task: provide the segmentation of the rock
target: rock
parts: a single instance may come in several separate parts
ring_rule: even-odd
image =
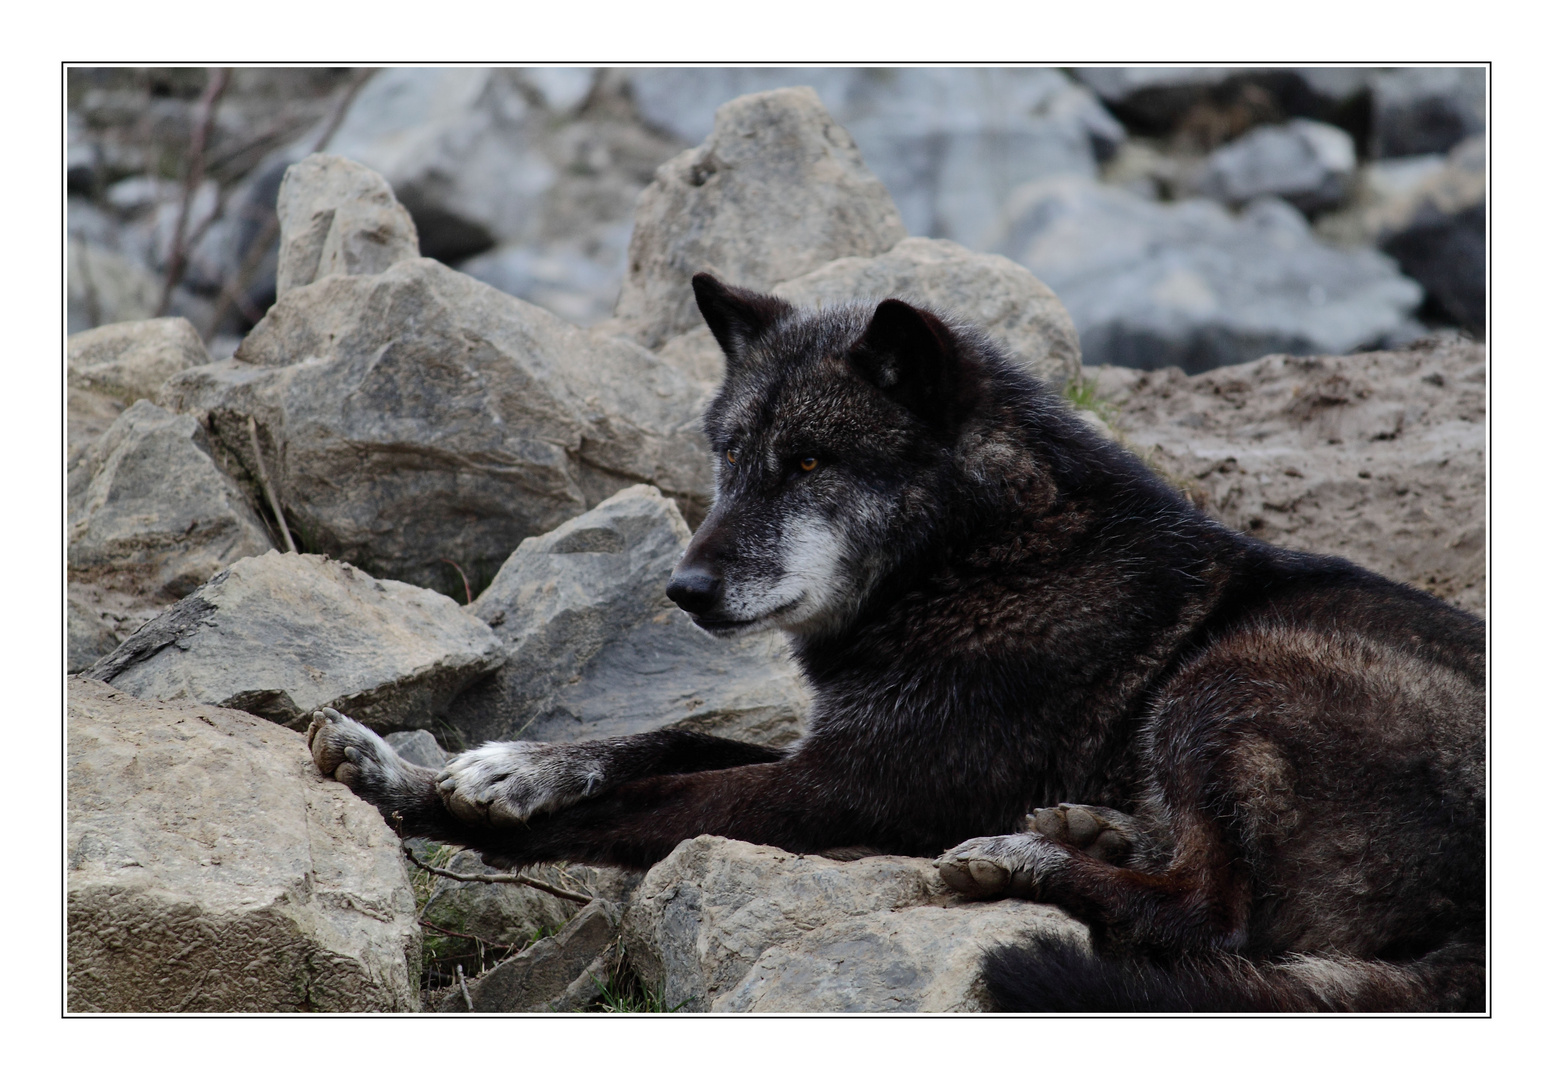
[[[1272,353],[1339,353],[1374,343],[1408,339],[1422,332],[1409,316],[1422,299],[1422,290],[1378,252],[1338,250],[1316,241],[1302,216],[1284,201],[1268,198],[1256,200],[1238,217],[1205,198],[1162,205],[1125,190],[1077,178],[1061,178],[1020,188],[1009,208],[1010,227],[998,250],[1030,269],[1058,295],[1080,332],[1085,363],[1149,368],[1178,366],[1191,373]]]
[[[546,312],[427,259],[412,259],[371,276],[333,276],[287,293],[245,340],[232,361],[184,372],[164,388],[165,404],[202,417],[238,460],[252,462],[247,417],[256,416],[274,484],[300,547],[345,559],[378,576],[465,593],[452,559],[473,581],[487,580],[523,538],[551,529],[631,483],[650,482],[672,495],[696,521],[705,511],[711,466],[698,426],[703,399],[711,392],[640,347],[618,338],[591,336]]]
[[[277,297],[331,274],[376,274],[401,261],[420,256],[415,225],[385,180],[368,168],[336,155],[314,154],[287,169],[279,190],[277,212],[280,222],[280,249],[277,276]]]
[[[1486,331],[1486,192],[1485,147],[1483,137],[1473,137],[1453,150],[1441,172],[1429,177],[1392,210],[1379,235],[1381,250],[1396,259],[1403,271],[1426,287],[1429,301],[1453,321],[1480,337]]]
[[[649,987],[661,988],[664,1005],[694,1011],[976,1011],[987,1007],[979,972],[982,950],[1032,934],[1057,935],[1088,944],[1088,929],[1051,906],[1009,900],[991,904],[966,902],[951,895],[927,859],[880,856],[844,862],[704,835],[684,842],[648,872],[623,918],[622,930],[627,959]]]
[[[1459,340],[1430,339],[1403,351],[1332,357],[1274,356],[1189,377],[1176,370],[1146,373],[1117,368],[1085,368],[1118,411],[1112,423],[1152,463],[1187,487],[1210,513],[1231,526],[1278,545],[1343,556],[1396,580],[1402,580],[1482,616],[1485,609],[1485,372],[1483,347]]]
[[[301,736],[239,712],[205,706],[151,703],[79,677],[69,682],[67,784],[67,1010],[78,1012],[414,1011],[418,1009],[419,937],[414,902],[395,838],[374,809],[316,772]]]
[[[90,448],[113,424],[124,410],[125,403],[114,396],[67,385],[66,443],[67,447],[67,474],[76,467]]]
[[[1357,162],[1352,137],[1342,129],[1315,121],[1299,119],[1280,125],[1259,127],[1239,138],[1218,148],[1206,159],[1192,186],[1197,193],[1238,207],[1260,196],[1279,196],[1308,214],[1342,203],[1353,181]]]
[[[120,642],[117,634],[90,606],[70,595],[67,600],[67,674],[74,674],[91,667],[98,659],[114,650]]]
[[[525,219],[540,211],[544,194],[557,180],[557,170],[536,145],[530,128],[543,119],[529,103],[514,73],[502,68],[456,68],[383,68],[361,88],[330,142],[330,152],[355,161],[382,175],[415,220],[421,252],[430,257],[452,262],[490,247],[499,239],[521,236]]]
[[[426,768],[441,769],[452,756],[441,748],[431,731],[424,729],[413,729],[390,733],[384,738],[399,756],[412,763]]]
[[[707,270],[730,282],[762,291],[846,255],[870,256],[886,251],[905,236],[905,229],[885,187],[867,169],[850,135],[828,115],[813,90],[803,87],[745,96],[720,107],[712,134],[703,144],[664,163],[638,201],[627,276],[614,314],[634,338],[651,349],[701,323],[689,282],[694,273]]]
[[[72,578],[102,581],[120,589],[167,601],[180,598],[235,560],[265,552],[273,546],[263,525],[248,504],[246,493],[213,460],[214,449],[203,427],[191,416],[179,416],[142,399],[123,412],[101,439],[80,456],[69,476],[67,556]]]
[[[523,541],[469,610],[492,626],[508,657],[495,678],[470,688],[449,711],[448,720],[471,744],[492,738],[561,741],[625,734],[670,725],[768,745],[782,745],[799,735],[809,695],[776,632],[722,642],[700,631],[664,594],[666,583],[692,535],[673,503],[647,486],[624,489],[592,510],[545,535]]]
[[[157,312],[162,284],[151,272],[113,252],[83,241],[72,239],[67,245],[67,329],[72,334],[105,324],[149,319]]]
[[[974,253],[950,241],[914,238],[903,240],[888,252],[871,258],[845,257],[776,287],[772,292],[794,303],[809,306],[863,299],[908,298],[952,313],[981,328],[1032,372],[1060,390],[1080,374],[1079,338],[1065,309],[1052,291],[1024,268],[1001,256]]]
[[[624,276],[630,231],[629,223],[623,222],[603,235],[578,240],[504,245],[460,263],[459,270],[506,293],[532,302],[576,325],[586,327],[602,322],[611,315]]]
[[[1373,104],[1371,124],[1371,154],[1377,158],[1397,157],[1447,151],[1468,137],[1484,133],[1486,121],[1486,69],[1421,67],[1399,69],[1375,75],[1371,81]]]
[[[541,938],[518,955],[497,965],[468,987],[473,1009],[469,1009],[461,993],[450,993],[443,1001],[441,1012],[549,1012],[554,999],[561,998],[613,942],[619,917],[618,907],[605,901],[595,901],[584,908],[553,937]]]
[[[67,386],[110,396],[127,406],[140,399],[153,399],[162,383],[173,374],[191,367],[211,363],[211,358],[194,326],[184,318],[161,318],[141,321],[114,323],[71,335],[67,341]]]
[[[531,887],[509,883],[465,882],[439,877],[420,917],[428,924],[502,945],[521,945],[558,931],[578,912],[578,904]],[[642,878],[641,872],[563,864],[539,864],[523,869],[525,875],[568,890],[593,896],[603,903],[614,906],[624,901]],[[468,875],[505,876],[512,872],[485,864],[475,851],[459,851],[446,866],[448,871]],[[454,954],[439,948],[438,967],[452,975]],[[471,947],[464,962],[466,976],[476,974],[479,957]],[[461,949],[471,943],[449,938],[452,948]]]
[[[396,581],[377,581],[351,566],[321,556],[271,553],[237,562],[139,630],[91,669],[91,675],[139,697],[199,702],[241,709],[288,726],[304,729],[313,710],[332,706],[381,732],[422,726],[440,713],[459,690],[500,663],[499,645],[489,629],[445,596]]]
[[[1333,242],[1350,246],[1376,245],[1396,259],[1403,270],[1426,287],[1431,313],[1450,320],[1481,336],[1486,327],[1486,183],[1484,139],[1479,136],[1467,139],[1447,156],[1435,154],[1373,162],[1360,170],[1356,194],[1350,205],[1316,221],[1316,232]]]
[[[1094,175],[1097,157],[1108,157],[1125,133],[1089,90],[1052,68],[661,68],[632,71],[629,79],[636,107],[644,119],[694,144],[711,133],[715,107],[740,95],[796,86],[812,86],[831,116],[851,133],[866,164],[888,188],[910,234],[947,238],[976,249],[985,245],[1009,193],[1018,183],[1056,174]]]

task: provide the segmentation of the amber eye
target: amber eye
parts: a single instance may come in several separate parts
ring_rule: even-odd
[[[799,465],[802,470],[806,472],[811,472],[818,466],[818,460],[814,457],[807,457],[800,460]]]
[[[736,464],[737,459],[737,455],[735,451],[731,449],[728,449],[725,454],[727,462],[730,464]]]

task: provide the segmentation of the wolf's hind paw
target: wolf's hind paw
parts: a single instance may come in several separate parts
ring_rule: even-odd
[[[976,899],[990,899],[1005,896],[1038,899],[1042,877],[1070,856],[1063,850],[1036,834],[1020,833],[1005,836],[983,837],[966,841],[949,850],[933,862],[942,879],[950,888]]]
[[[1026,831],[1069,845],[1093,857],[1112,865],[1121,865],[1140,848],[1141,835],[1135,820],[1129,816],[1105,807],[1063,803],[1057,806],[1039,809],[1026,816]]]

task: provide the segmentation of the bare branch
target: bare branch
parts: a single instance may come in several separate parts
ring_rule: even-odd
[[[166,315],[174,289],[181,282],[187,263],[187,244],[186,237],[189,214],[194,197],[204,177],[205,151],[213,124],[217,105],[230,82],[230,68],[212,69],[199,102],[197,117],[192,134],[181,202],[172,240],[162,294],[156,312],[158,316]]]
[[[247,419],[247,424],[259,479],[264,492],[276,517],[279,528],[291,553],[297,553],[297,549],[283,513],[280,502],[268,476],[258,438],[255,418],[250,415]]]
[[[462,882],[525,885],[570,901],[581,904],[591,903],[597,898],[587,894],[570,891],[522,874],[496,875],[462,874],[433,867],[420,860],[406,843],[402,848],[407,858],[416,866],[434,875]]]

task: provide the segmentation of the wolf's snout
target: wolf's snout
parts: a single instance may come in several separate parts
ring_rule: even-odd
[[[713,608],[721,599],[723,582],[721,578],[700,569],[691,568],[678,571],[672,576],[665,592],[679,606],[692,615],[704,614]]]

